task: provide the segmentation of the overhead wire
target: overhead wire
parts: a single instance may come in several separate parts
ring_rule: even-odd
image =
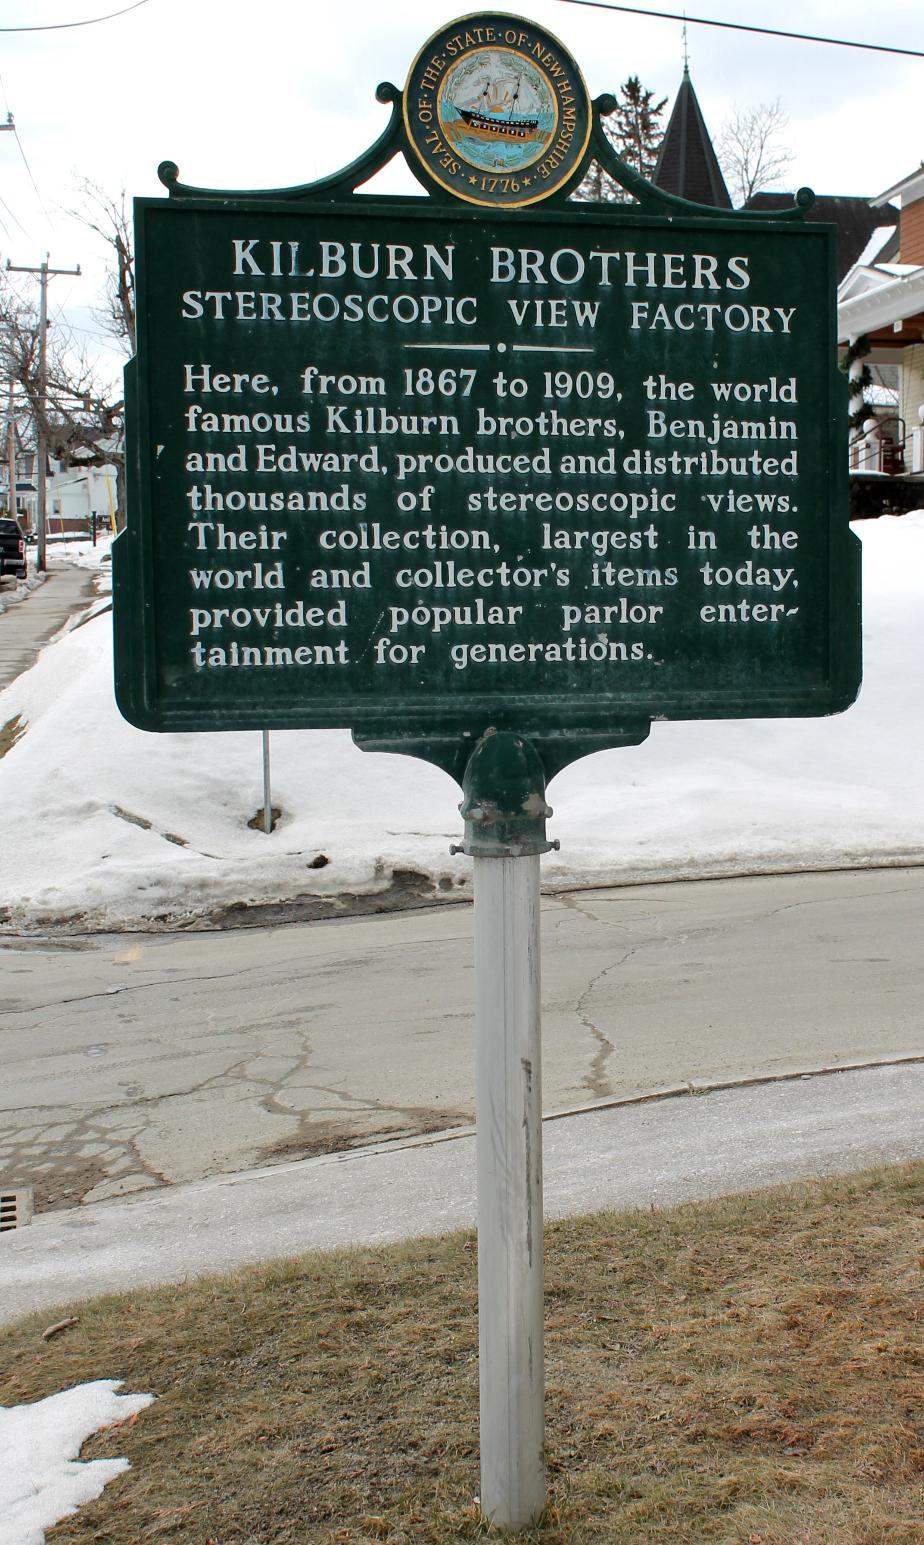
[[[0,204],[13,222],[30,242],[35,239],[18,218],[6,200],[0,195]],[[4,229],[9,237],[10,233],[4,224]]]
[[[98,341],[107,339],[111,336],[104,327],[93,328],[80,325],[73,322],[59,311],[51,320],[55,320],[62,329],[66,327],[70,333],[78,333]]]
[[[12,132],[17,144],[27,172],[48,224],[52,227],[52,220],[29,164],[13,115],[1,76],[0,77],[0,86],[7,114],[8,122],[7,126]],[[34,239],[9,208],[5,201],[0,200],[9,211],[13,219],[30,241]]]
[[[30,242],[36,240],[18,218],[6,199],[0,196],[0,204],[7,212],[17,227]],[[0,74],[0,90],[7,115],[7,127],[15,132],[15,126],[13,120],[13,114],[9,104],[2,76]],[[9,237],[10,234],[5,225],[4,229]]]
[[[65,295],[54,302],[50,310],[49,321],[65,326],[70,326],[65,311],[71,300],[75,286],[75,279],[71,279],[71,283],[67,286]]]
[[[809,34],[693,16],[686,12],[668,12],[614,3],[610,0],[560,0],[561,3],[630,14],[655,19],[665,19],[727,30],[742,31],[767,36],[898,55],[916,58],[924,58],[924,51],[887,45],[848,40],[841,38]]]
[[[71,29],[99,23],[115,19],[147,4],[150,0],[134,0],[134,3],[115,12],[100,16],[83,19],[78,21],[52,24],[40,24],[21,26],[0,26],[0,33],[22,33]]]
[[[14,124],[13,133],[29,177],[49,227],[53,224],[50,214],[34,176],[17,129]]]
[[[22,26],[0,26],[0,33],[7,34],[42,32],[57,30],[68,30],[105,22],[125,15],[149,3],[149,0],[133,0],[133,3],[114,12],[70,22],[51,24],[34,24]],[[52,220],[31,168],[17,128],[11,123],[12,129],[27,172],[49,227],[52,227]],[[33,239],[3,200],[0,201],[29,240]],[[7,109],[8,117],[13,120],[4,88],[3,94]]]

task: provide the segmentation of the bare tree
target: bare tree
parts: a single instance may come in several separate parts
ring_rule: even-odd
[[[43,433],[48,454],[66,465],[114,466],[117,474],[118,508],[124,511],[124,405],[121,397],[102,380],[83,349],[76,345],[66,326],[57,322],[48,324],[44,378],[42,373],[40,320],[34,293],[4,274],[0,278],[0,376],[16,386],[20,417],[28,419],[34,440]]]
[[[102,238],[109,251],[105,307],[95,313],[105,333],[121,342],[129,355],[135,353],[136,335],[134,261],[131,224],[126,209],[126,195],[124,189],[114,199],[89,178],[80,185],[80,207],[71,212],[89,229]]]
[[[124,511],[124,406],[119,385],[111,384],[61,320],[47,323],[45,373],[42,377],[40,321],[34,288],[5,274],[0,277],[0,377],[15,385],[19,421],[27,439],[44,439],[48,455],[68,466],[114,466],[116,473],[119,519]],[[109,253],[104,304],[94,313],[102,331],[119,342],[128,356],[134,352],[136,332],[133,242],[124,191],[115,199],[89,179],[79,187],[80,207],[70,212],[104,241]]]
[[[788,120],[778,99],[771,103],[760,104],[753,108],[736,108],[723,125],[716,142],[716,149],[725,179],[732,192],[733,202],[738,206],[744,206],[755,192],[765,189],[780,181],[793,159],[792,151],[781,139],[788,125]]]

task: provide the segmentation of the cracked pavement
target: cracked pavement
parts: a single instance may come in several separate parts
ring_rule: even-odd
[[[472,918],[469,906],[228,932],[0,939],[0,1180],[36,1186],[37,1210],[46,1211],[471,1123],[474,1113]],[[699,1088],[924,1056],[924,961],[920,947],[924,917],[924,869],[892,869],[632,887],[547,897],[542,907],[543,1081],[545,1110],[565,1110],[672,1089]]]

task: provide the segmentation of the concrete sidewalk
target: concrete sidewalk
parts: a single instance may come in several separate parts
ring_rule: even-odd
[[[44,582],[0,613],[0,690],[33,664],[44,644],[77,612],[94,598],[94,572],[69,565],[50,570]],[[12,596],[4,589],[0,593],[3,599],[10,600]]]
[[[475,1221],[475,1142],[468,1130],[307,1159],[298,1163],[202,1181],[137,1198],[38,1215],[32,1223],[0,1235],[0,1322],[111,1291],[182,1280],[313,1249],[381,1243],[473,1225]],[[607,1208],[660,1206],[924,1157],[924,1064],[908,1062],[593,1109],[544,1120],[545,1215],[553,1217]]]

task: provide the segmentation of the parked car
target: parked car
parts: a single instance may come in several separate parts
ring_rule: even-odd
[[[25,578],[27,570],[24,533],[18,521],[10,517],[0,517],[0,577],[9,574],[19,578]]]

